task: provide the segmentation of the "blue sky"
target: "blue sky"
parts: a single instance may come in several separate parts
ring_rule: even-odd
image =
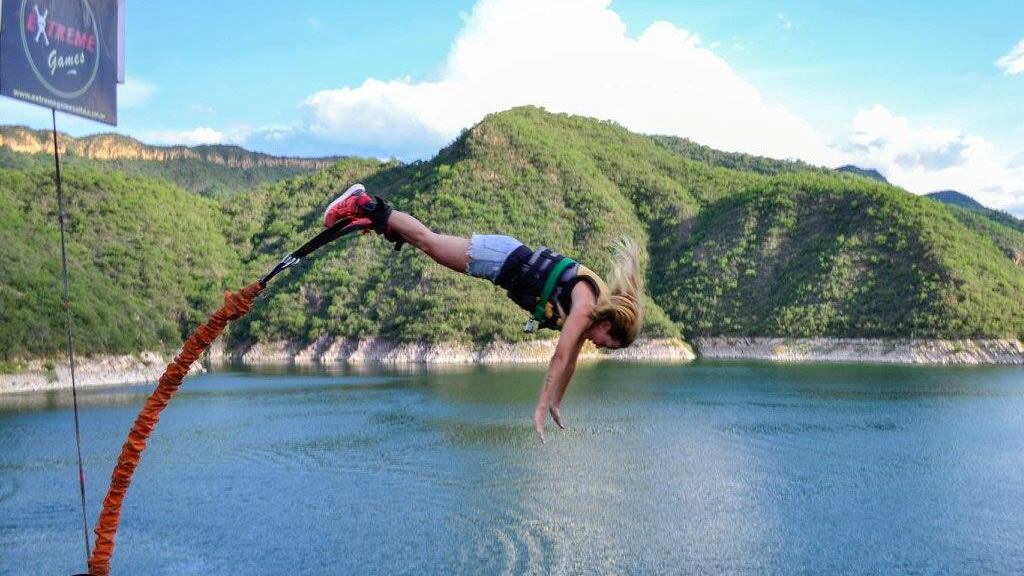
[[[129,2],[127,58],[129,85],[122,89],[119,131],[153,143],[233,142],[282,155],[360,154],[408,159],[427,156],[485,113],[522,103],[613,119],[636,131],[679,134],[722,148],[828,164],[847,161],[878,168],[897,183],[919,193],[941,188],[964,189],[987,204],[1024,213],[1024,144],[1024,64],[1024,45],[1018,63],[1013,50],[1024,38],[1024,2],[661,1],[539,0],[352,2],[307,1],[300,3],[221,1]],[[6,101],[0,105],[0,122],[47,127],[49,113]],[[62,127],[75,134],[103,131],[104,127],[62,116]]]

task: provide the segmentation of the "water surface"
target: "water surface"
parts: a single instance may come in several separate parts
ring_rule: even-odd
[[[112,566],[114,574],[166,574],[673,573],[942,574],[1021,573],[1024,569],[1024,370],[1017,368],[957,368],[699,363],[683,367],[606,363],[581,367],[565,402],[568,432],[550,431],[548,445],[540,446],[531,430],[532,408],[543,373],[532,369],[473,369],[423,372],[269,371],[222,372],[188,379],[156,429],[127,498]],[[52,394],[0,396],[0,574],[68,574],[85,569],[69,397]],[[149,387],[128,387],[80,393],[90,526],[95,521],[114,460]]]

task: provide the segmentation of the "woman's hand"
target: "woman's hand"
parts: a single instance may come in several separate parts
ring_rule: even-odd
[[[553,404],[549,406],[547,400],[544,395],[544,389],[542,389],[541,397],[535,410],[534,415],[534,423],[537,434],[542,443],[546,443],[545,432],[545,426],[547,413],[550,413],[553,420],[560,429],[565,430],[566,428],[562,423],[560,407]]]

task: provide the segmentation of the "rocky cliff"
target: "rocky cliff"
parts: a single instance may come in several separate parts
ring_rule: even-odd
[[[226,145],[182,146],[158,146],[148,145],[129,137],[116,134],[100,134],[79,138],[75,138],[58,132],[58,147],[61,153],[101,161],[120,160],[164,161],[183,159],[199,160],[232,168],[249,169],[259,167],[282,167],[308,169],[321,169],[329,167],[338,161],[340,157],[309,158],[279,157],[246,150],[237,146]],[[50,132],[16,127],[0,127],[0,146],[17,153],[34,154],[43,153],[52,155],[52,136]]]

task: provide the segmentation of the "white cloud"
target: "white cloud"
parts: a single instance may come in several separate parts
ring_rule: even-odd
[[[950,128],[914,127],[907,118],[895,115],[880,104],[857,114],[852,122],[848,147],[857,165],[878,169],[893,183],[919,194],[948,189],[953,189],[970,195],[986,206],[1011,211],[1024,215],[1024,167],[1014,159],[1000,153],[992,143],[981,137]]]
[[[250,132],[240,141],[243,146],[255,150],[274,155],[309,157],[320,157],[332,155],[352,155],[352,150],[346,147],[342,147],[333,142],[327,142],[309,133],[304,127],[261,127]],[[393,156],[389,154],[378,156],[382,159],[387,159]]]
[[[117,86],[118,94],[118,106],[123,108],[140,107],[159,90],[156,84],[128,74],[125,83]]]
[[[784,29],[788,30],[792,29],[793,25],[791,21],[781,12],[777,14],[777,18],[780,23]]]
[[[1011,51],[997,60],[995,64],[1007,74],[1012,75],[1024,73],[1024,39],[1022,39]]]
[[[144,133],[140,138],[144,141],[156,144],[169,145],[185,145],[214,144],[225,143],[229,141],[223,132],[207,127],[199,127],[191,130],[157,130]]]
[[[187,110],[191,114],[207,116],[214,116],[217,111],[215,107],[209,104],[193,103],[188,106]]]
[[[694,34],[665,22],[656,22],[637,35],[627,35],[626,26],[605,0],[481,0],[467,16],[438,79],[429,81],[367,79],[360,85],[316,92],[304,102],[305,120],[301,125],[256,128],[168,130],[149,133],[150,141],[187,144],[239,142],[270,153],[311,156],[337,153],[409,159],[428,157],[488,113],[526,104],[617,121],[633,131],[685,136],[714,148],[803,160],[828,166],[850,163],[881,170],[892,182],[918,194],[956,188],[989,206],[1024,214],[1024,155],[1013,159],[984,138],[955,128],[918,126],[880,106],[858,112],[840,146],[831,145],[809,123],[780,104],[770,102]],[[1024,41],[999,62],[1011,74],[1024,64]],[[779,22],[789,22],[780,12]]]
[[[717,148],[785,158],[798,158],[832,166],[843,159],[806,121],[777,103],[770,102],[694,34],[666,22],[656,22],[636,36],[627,35],[626,26],[605,0],[481,0],[468,16],[451,49],[438,81],[368,79],[359,86],[316,92],[305,101],[306,131],[351,153],[411,158],[428,156],[488,113],[524,104],[539,105],[556,112],[568,112],[614,120],[637,132],[681,135]]]

